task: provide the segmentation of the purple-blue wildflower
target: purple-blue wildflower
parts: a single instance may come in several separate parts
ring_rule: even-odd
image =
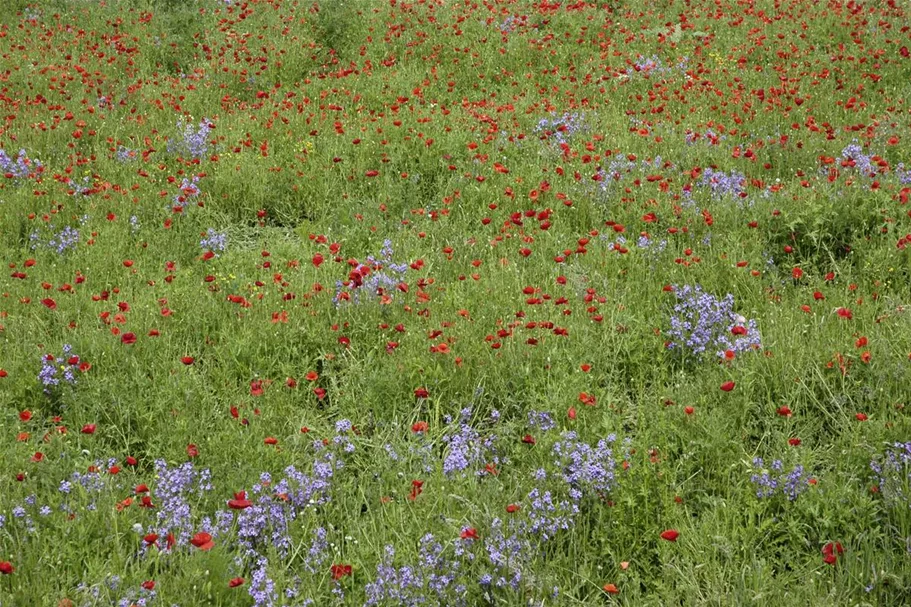
[[[396,287],[404,281],[405,275],[409,267],[407,263],[395,263],[394,258],[394,252],[391,240],[385,239],[378,258],[368,254],[365,262],[354,268],[355,272],[366,271],[366,276],[360,286],[352,284],[347,285],[342,281],[336,281],[336,293],[333,301],[338,307],[341,303],[341,294],[345,291],[351,293],[350,302],[357,304],[362,303],[361,293],[368,293],[372,299],[384,295],[393,299],[397,292]]]
[[[79,357],[72,354],[72,346],[66,343],[62,349],[62,356],[56,356],[50,353],[41,357],[42,366],[37,377],[43,386],[45,394],[50,395],[62,383],[72,386],[77,384],[76,372],[79,366]]]
[[[227,234],[224,232],[218,232],[213,228],[208,228],[205,236],[200,242],[200,247],[206,250],[211,251],[218,257],[220,253],[227,251]]]
[[[578,133],[585,133],[590,129],[586,124],[585,114],[576,113],[565,113],[559,116],[552,114],[550,118],[547,117],[540,119],[533,131],[540,135],[540,139],[544,141],[551,140],[559,146],[567,143]]]
[[[0,176],[17,180],[23,180],[39,174],[43,171],[43,164],[39,161],[30,159],[27,155],[24,149],[20,149],[16,158],[14,159],[9,156],[4,149],[0,148]]]
[[[879,491],[887,504],[902,508],[911,508],[911,442],[895,442],[882,455],[870,462],[870,467],[874,474]]]
[[[728,195],[740,198],[745,192],[746,176],[733,169],[729,174],[727,173],[707,167],[702,171],[701,178],[697,185],[701,187],[705,187],[709,188],[713,197],[720,198]]]
[[[750,478],[755,490],[756,496],[761,499],[770,498],[777,494],[787,497],[788,501],[793,501],[809,487],[809,476],[802,465],[798,464],[792,467],[789,471],[785,471],[783,461],[775,459],[767,469],[763,460],[757,457],[753,459],[754,472]]]
[[[212,129],[212,125],[207,118],[203,118],[195,128],[192,124],[188,124],[180,120],[177,125],[178,130],[180,133],[179,137],[168,141],[168,152],[175,153],[187,158],[203,158],[206,154],[209,147],[209,143],[207,139]]]
[[[674,285],[673,289],[677,300],[670,321],[671,328],[666,334],[671,338],[667,345],[668,349],[679,349],[700,360],[710,353],[719,358],[724,358],[729,350],[736,355],[761,348],[761,337],[755,320],[748,320],[734,312],[734,299],[732,294],[727,294],[722,300],[704,291],[700,285]]]
[[[457,474],[465,474],[469,469],[473,469],[478,476],[485,473],[483,467],[489,463],[498,464],[499,460],[496,454],[495,446],[496,436],[482,437],[480,433],[466,422],[470,415],[470,409],[467,416],[463,409],[462,420],[457,426],[456,430],[446,435],[443,439],[447,444],[446,454],[443,463],[443,471],[446,476],[451,477]]]

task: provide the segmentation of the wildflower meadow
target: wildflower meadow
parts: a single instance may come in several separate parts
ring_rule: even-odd
[[[0,451],[0,607],[790,605],[910,605],[911,590],[911,5],[905,0],[2,0],[0,10]]]

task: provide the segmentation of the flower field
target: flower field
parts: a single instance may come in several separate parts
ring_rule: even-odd
[[[0,470],[0,607],[632,605],[911,605],[911,6],[905,0],[591,0],[7,0],[0,16]]]

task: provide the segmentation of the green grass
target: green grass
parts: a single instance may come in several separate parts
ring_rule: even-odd
[[[0,17],[0,164],[0,349],[0,565],[0,606],[411,604],[440,605],[901,605],[911,600],[911,462],[907,405],[911,324],[908,110],[907,6],[767,2],[541,3],[524,0],[385,2],[59,0],[52,3],[16,3]],[[733,312],[754,323],[762,344],[730,358],[669,347],[677,292],[688,284],[733,301]],[[212,126],[199,157],[184,158],[168,149],[205,119]],[[226,236],[226,248],[209,259],[201,242],[210,228]],[[756,496],[763,471],[780,481],[772,496]],[[189,542],[203,530],[215,537],[210,551]],[[236,511],[227,504],[242,490],[254,506]],[[64,227],[79,232],[71,247],[60,245]],[[794,467],[799,496],[782,491]],[[735,185],[708,185],[707,174]]]

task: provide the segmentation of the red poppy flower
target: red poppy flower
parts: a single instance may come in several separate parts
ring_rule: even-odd
[[[412,480],[412,489],[408,497],[409,501],[415,501],[418,495],[422,494],[424,481],[420,480]]]
[[[45,298],[40,302],[44,305],[49,309],[54,311],[57,307],[56,303],[53,299],[49,298]]]
[[[522,443],[523,443],[531,445],[535,445],[536,441],[533,436],[529,435],[531,434],[527,434],[521,439]]]
[[[131,332],[126,332],[121,336],[121,340],[122,344],[129,345],[134,344],[137,339],[135,333]]]
[[[22,422],[27,422],[32,419],[32,414],[30,410],[24,410],[19,413],[19,417]]]
[[[844,549],[840,542],[828,542],[822,549],[823,559],[826,564],[835,565],[838,556],[844,553]]]
[[[520,510],[520,506],[517,504],[510,504],[506,506],[506,512],[512,514]]]
[[[719,386],[722,391],[728,392],[732,391],[735,387],[736,383],[732,381],[728,381]]]
[[[96,429],[96,424],[86,424],[82,427],[81,432],[83,434],[90,435],[95,433]]]
[[[228,582],[228,586],[229,588],[233,588],[241,586],[245,583],[245,579],[241,577],[235,577]]]
[[[352,573],[352,566],[345,564],[333,564],[331,567],[331,573],[334,580],[338,580],[346,576],[350,576]]]
[[[246,498],[246,491],[242,491],[234,494],[234,499],[228,501],[227,504],[229,508],[237,510],[242,510],[247,508],[253,505],[251,501]]]
[[[183,364],[188,366],[191,365],[195,362],[194,358],[189,356],[185,356],[180,359]]]
[[[9,575],[13,573],[15,569],[11,563],[7,561],[2,561],[0,564],[0,574]]]
[[[411,429],[413,433],[420,433],[428,431],[428,423],[425,421],[417,421],[412,425]]]
[[[612,594],[618,594],[619,590],[616,585],[612,583],[608,583],[603,586],[603,589],[605,593]]]
[[[268,437],[264,439],[264,444],[269,445],[275,445],[279,442],[276,438],[272,437]]]
[[[862,413],[858,412],[860,413],[856,413],[855,418],[859,421],[866,421],[868,420],[868,416],[866,414]]]
[[[429,393],[427,389],[422,387],[421,387],[414,389],[414,394],[416,398],[427,398],[429,397]]]
[[[141,584],[141,587],[146,590],[150,591],[154,590],[156,583],[152,580],[147,580]]]
[[[464,540],[471,539],[473,540],[478,539],[478,534],[476,528],[467,528],[462,531],[459,538]]]
[[[159,537],[159,535],[157,534],[152,533],[145,535],[143,539],[146,544],[148,545],[152,545],[156,543]]]
[[[188,457],[193,458],[197,457],[199,454],[198,447],[194,444],[189,444],[186,449]]]
[[[663,531],[660,535],[661,539],[672,542],[675,542],[679,536],[679,532],[673,529]]]
[[[789,419],[792,415],[792,412],[789,407],[785,406],[782,406],[777,409],[777,414],[784,417],[789,417]]]
[[[191,538],[190,543],[201,550],[207,551],[214,547],[214,543],[210,534],[205,532],[198,532]]]
[[[262,382],[261,380],[253,380],[250,384],[250,394],[255,397],[262,396],[263,393]]]

